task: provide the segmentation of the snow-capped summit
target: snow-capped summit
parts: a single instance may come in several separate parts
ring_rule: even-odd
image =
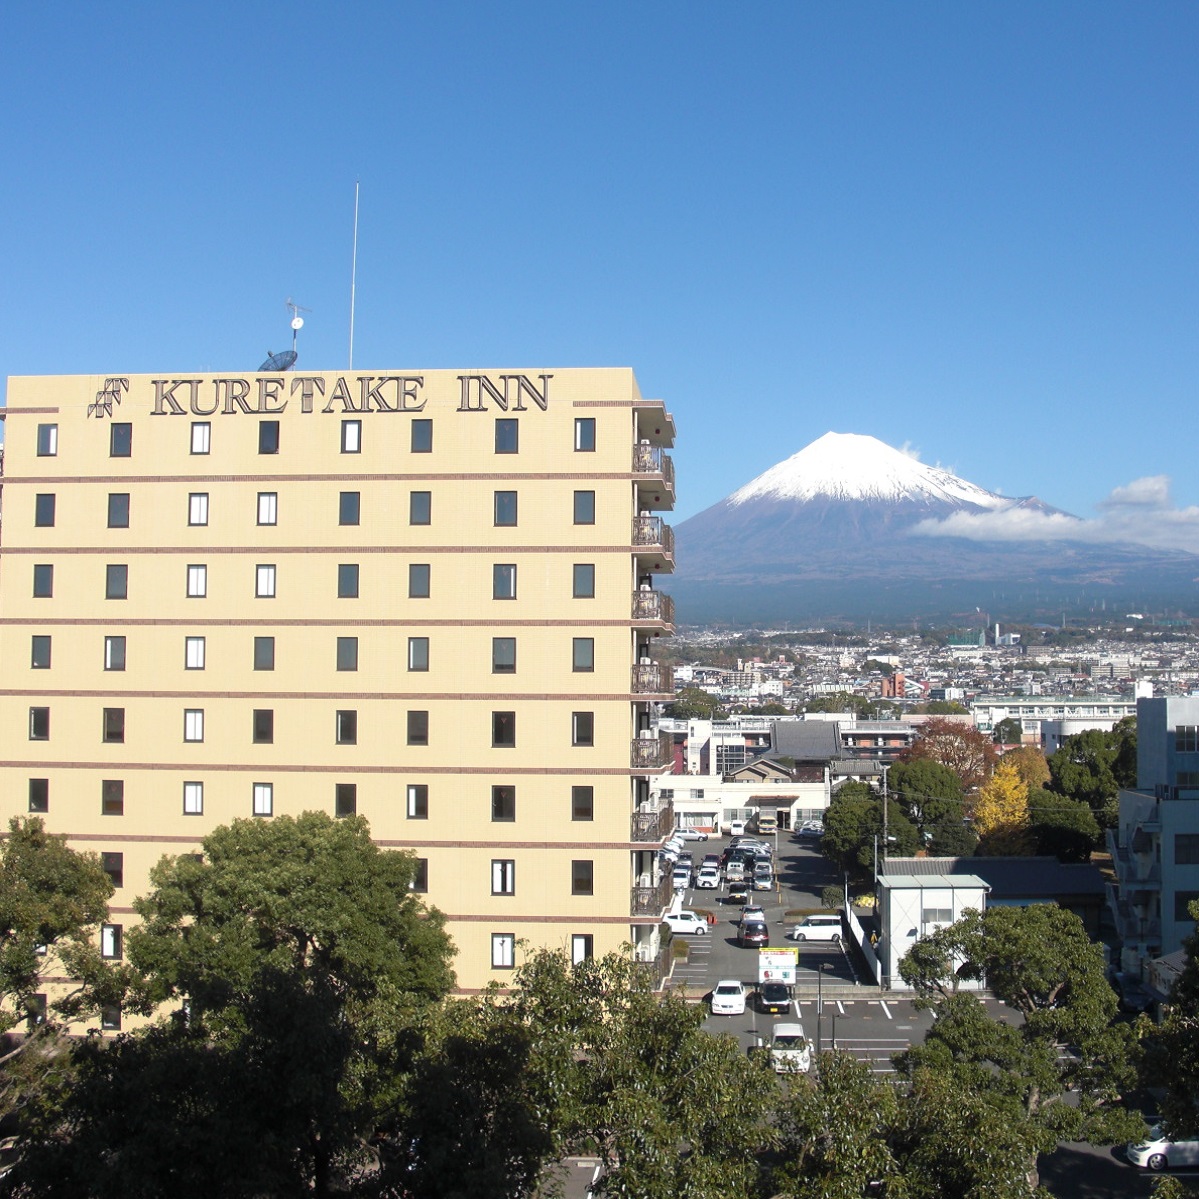
[[[929,466],[871,436],[829,432],[733,493],[725,502],[732,508],[756,499],[809,501],[823,499],[946,504],[988,510],[1009,507],[1013,501],[976,486],[943,469]]]

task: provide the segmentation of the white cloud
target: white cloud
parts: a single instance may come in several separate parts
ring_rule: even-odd
[[[1181,550],[1199,554],[1199,507],[1174,508],[1170,495],[1170,479],[1166,476],[1149,476],[1118,487],[1096,505],[1100,515],[1093,519],[1080,519],[1069,515],[1016,506],[979,514],[957,513],[943,520],[925,520],[911,529],[915,535],[954,537],[992,541],[1070,541],[1094,543],[1133,543],[1165,550]]]

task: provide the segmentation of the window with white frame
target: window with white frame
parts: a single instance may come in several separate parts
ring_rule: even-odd
[[[491,886],[493,895],[515,895],[515,860],[505,859],[503,860],[491,860]]]
[[[571,948],[572,964],[577,965],[592,958],[594,954],[594,939],[592,934],[576,934],[571,937]]]
[[[189,781],[183,783],[183,815],[202,815],[204,810],[203,791],[203,783],[198,781]]]
[[[361,420],[355,419],[351,420],[342,420],[341,425],[341,453],[359,453],[361,449],[361,438],[362,424]]]
[[[493,933],[491,937],[491,956],[492,968],[499,969],[512,969],[514,965],[515,934],[509,933]]]
[[[185,640],[185,669],[192,670],[204,670],[206,663],[206,638],[202,636],[187,636]]]
[[[269,816],[273,814],[273,783],[253,783],[253,816]]]
[[[206,526],[209,522],[208,512],[209,508],[209,497],[207,493],[189,493],[188,526]]]
[[[276,568],[274,564],[257,564],[256,569],[255,594],[256,598],[274,598],[276,594]]]
[[[192,422],[191,429],[190,452],[194,454],[210,454],[210,443],[211,427],[210,422],[204,421],[202,422]]]
[[[204,738],[204,709],[185,709],[184,716],[184,742],[202,742]]]
[[[103,923],[101,927],[100,935],[101,957],[110,960],[119,960],[122,956],[123,928],[118,924]]]
[[[207,581],[207,570],[206,565],[193,564],[187,567],[187,597],[206,597]]]
[[[257,496],[257,525],[262,526],[273,526],[277,524],[277,492],[260,492]]]
[[[428,819],[428,786],[424,784],[409,784],[407,788],[407,819]]]

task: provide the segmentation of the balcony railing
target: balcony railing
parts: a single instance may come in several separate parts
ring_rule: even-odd
[[[656,548],[660,547],[663,554],[668,557],[673,557],[674,549],[674,539],[673,530],[658,516],[637,516],[633,518],[632,533],[632,546],[637,547]]]
[[[636,916],[649,916],[660,917],[666,909],[671,901],[673,894],[671,877],[667,876],[663,878],[657,886],[641,887],[633,887],[631,893],[631,915]]]
[[[669,801],[663,801],[657,810],[649,811],[638,811],[633,813],[631,825],[631,840],[640,843],[651,843],[664,841],[674,827],[674,815],[673,804]]]
[[[634,739],[631,743],[630,754],[630,765],[635,770],[658,770],[672,763],[674,756],[672,737],[668,734],[659,734],[655,736],[645,736]]]
[[[674,625],[674,602],[672,597],[662,592],[648,589],[633,591],[632,606],[632,619],[637,620],[655,620],[667,625]]]
[[[674,487],[674,469],[671,457],[658,447],[636,443],[633,448],[633,460],[632,469],[634,474],[662,475],[668,489]]]
[[[631,691],[637,694],[658,694],[673,695],[674,688],[672,667],[654,663],[642,663],[632,666]]]

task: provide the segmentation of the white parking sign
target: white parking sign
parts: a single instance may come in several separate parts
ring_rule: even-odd
[[[760,948],[759,953],[759,972],[758,979],[759,983],[778,982],[793,986],[796,981],[799,952],[798,948]]]

